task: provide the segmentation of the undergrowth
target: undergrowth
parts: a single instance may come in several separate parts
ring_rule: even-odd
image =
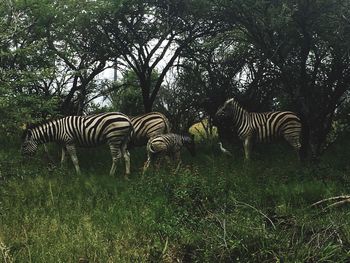
[[[140,169],[146,156],[143,149],[136,149],[131,152],[133,170],[129,181],[123,179],[123,164],[119,165],[117,173],[114,177],[108,176],[111,160],[107,147],[79,150],[79,157],[83,174],[77,177],[70,162],[60,168],[58,150],[52,146],[50,159],[42,150],[33,159],[23,159],[19,154],[18,143],[5,140],[0,151],[0,262],[78,262],[79,258],[85,258],[92,262],[348,262],[350,257],[350,233],[349,210],[346,206],[328,210],[309,207],[312,203],[324,198],[350,192],[349,165],[344,157],[347,153],[343,143],[333,147],[319,165],[299,164],[291,149],[282,145],[256,147],[252,162],[243,161],[241,150],[237,147],[234,157],[229,158],[220,154],[215,145],[199,145],[197,157],[191,158],[186,152],[182,154],[183,164],[179,170],[164,166],[158,171],[150,169],[143,177]]]

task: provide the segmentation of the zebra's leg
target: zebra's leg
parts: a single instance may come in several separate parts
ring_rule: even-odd
[[[163,164],[165,160],[165,159],[169,157],[168,156],[166,153],[162,152],[159,152],[161,153],[156,153],[158,154],[154,155],[154,163],[156,170],[159,170],[162,162]]]
[[[128,150],[127,149],[123,149],[125,150],[122,150],[123,158],[124,156],[125,166],[125,179],[128,179],[128,177],[130,174],[130,154]]]
[[[177,174],[177,170],[178,171],[180,167],[182,162],[181,159],[180,151],[176,151],[174,154],[174,158],[176,165],[175,173],[176,172]]]
[[[165,154],[159,154],[159,153],[155,156],[154,157],[154,167],[155,165],[157,172],[159,169],[162,162],[163,164],[166,157],[167,159],[167,155]]]
[[[289,136],[284,134],[284,137],[287,142],[293,147],[297,154],[297,156],[299,160],[300,162],[301,160],[301,155],[300,151],[301,149],[300,136]]]
[[[43,145],[44,149],[44,150],[47,156],[47,158],[49,162],[49,164],[55,165],[53,164],[55,163],[52,157],[49,152],[48,148],[47,148],[46,144]]]
[[[174,165],[175,161],[175,156],[173,152],[168,152],[162,156],[162,157],[167,166],[169,166]]]
[[[74,166],[77,173],[77,174],[81,174],[81,173],[78,160],[76,153],[76,149],[74,145],[67,145],[66,148],[72,160]]]
[[[110,141],[109,143],[109,147],[111,152],[112,160],[112,166],[110,170],[110,175],[113,176],[115,174],[117,166],[118,159],[119,159],[121,154],[120,151],[121,151],[120,146]]]
[[[250,160],[251,153],[252,143],[251,139],[250,137],[246,137],[244,140],[244,144],[245,158],[246,160]]]
[[[143,169],[143,173],[142,174],[144,175],[146,171],[149,167],[153,159],[153,155],[150,153],[148,153],[147,160],[144,165]]]
[[[62,146],[61,151],[61,166],[63,166],[65,159],[66,151],[66,147],[64,146]]]

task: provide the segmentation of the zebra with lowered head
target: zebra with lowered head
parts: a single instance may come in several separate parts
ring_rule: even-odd
[[[299,153],[301,146],[301,133],[302,127],[300,119],[295,113],[288,111],[279,111],[258,113],[254,112],[249,112],[242,108],[233,97],[225,102],[223,106],[217,111],[216,115],[217,121],[232,121],[237,131],[238,136],[243,142],[246,159],[250,159],[252,145],[253,141],[260,142],[269,142],[274,139],[282,137]]]
[[[67,150],[75,167],[77,173],[81,173],[76,152],[76,146],[91,147],[106,143],[109,145],[112,157],[112,166],[110,172],[112,176],[116,170],[117,161],[122,155],[125,160],[125,176],[127,177],[130,172],[130,156],[127,150],[127,144],[132,135],[133,128],[129,117],[119,112],[110,112],[86,116],[69,116],[32,126],[26,129],[23,136],[24,140],[22,146],[22,155],[28,155],[36,153],[38,145],[50,142],[56,142],[63,146],[62,151],[62,157],[61,161],[63,161],[65,154],[65,150]]]
[[[191,155],[194,156],[195,154],[195,144],[193,135],[190,136],[186,135],[181,135],[170,133],[164,134],[153,137],[148,141],[147,146],[147,153],[148,157],[146,162],[144,166],[143,173],[147,170],[151,162],[156,162],[165,155],[171,156],[170,157],[179,164],[181,162],[180,155],[180,151],[183,147],[187,148]]]
[[[129,143],[129,147],[146,145],[149,139],[157,135],[169,133],[170,131],[170,125],[168,120],[162,113],[158,112],[152,112],[133,117],[129,117],[134,128],[134,132],[132,137]]]

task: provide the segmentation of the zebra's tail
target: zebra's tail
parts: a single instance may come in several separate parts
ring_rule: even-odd
[[[155,154],[156,152],[152,147],[152,143],[151,142],[152,138],[151,137],[148,141],[147,146],[147,152],[152,153],[150,154]]]
[[[164,122],[166,127],[165,128],[164,134],[165,133],[170,133],[171,131],[171,127],[170,123],[168,119],[165,115],[162,114],[162,118]]]
[[[306,121],[301,121],[301,135],[300,142],[301,146],[299,150],[299,157],[300,161],[304,161],[307,159],[308,153],[309,132],[309,129]]]
[[[129,149],[130,143],[131,142],[135,132],[135,130],[131,121],[129,120],[128,119],[129,124],[130,124],[128,133],[127,134],[123,139],[122,144],[123,145]]]
[[[130,127],[129,134],[127,139],[127,143],[129,143],[132,139],[135,133],[135,129],[131,121],[129,121]]]

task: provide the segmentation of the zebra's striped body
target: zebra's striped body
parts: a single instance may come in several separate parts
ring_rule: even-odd
[[[84,116],[70,116],[51,121],[28,128],[25,132],[25,138],[22,147],[22,154],[34,154],[38,145],[50,142],[56,142],[63,146],[62,157],[63,162],[66,148],[70,155],[77,172],[80,172],[75,146],[91,147],[99,145],[104,143],[108,143],[111,152],[113,164],[110,173],[114,175],[116,168],[116,163],[121,155],[125,158],[126,168],[126,175],[130,174],[130,159],[129,154],[126,149],[128,142],[132,135],[132,125],[130,119],[124,114],[116,112],[104,113],[94,115]]]
[[[152,112],[134,117],[131,117],[131,121],[134,128],[134,132],[131,140],[128,146],[141,146],[146,145],[149,139],[157,135],[169,133],[170,131],[170,125],[168,120],[162,113],[156,112]]]
[[[288,111],[282,111],[258,113],[249,113],[241,107],[235,99],[230,99],[217,111],[216,116],[218,119],[225,120],[230,119],[234,124],[237,130],[237,133],[240,139],[244,141],[245,157],[249,160],[253,140],[254,141],[261,142],[269,142],[277,138],[282,137],[294,148],[299,151],[301,147],[301,130],[302,128],[300,119],[296,115],[295,113]]]
[[[171,156],[176,162],[180,162],[180,152],[181,148],[186,147],[193,156],[195,153],[195,149],[194,138],[186,135],[181,135],[170,133],[168,134],[164,134],[153,137],[148,141],[147,146],[147,153],[148,157],[144,167],[144,173],[151,163],[157,158],[161,157],[165,155]]]

